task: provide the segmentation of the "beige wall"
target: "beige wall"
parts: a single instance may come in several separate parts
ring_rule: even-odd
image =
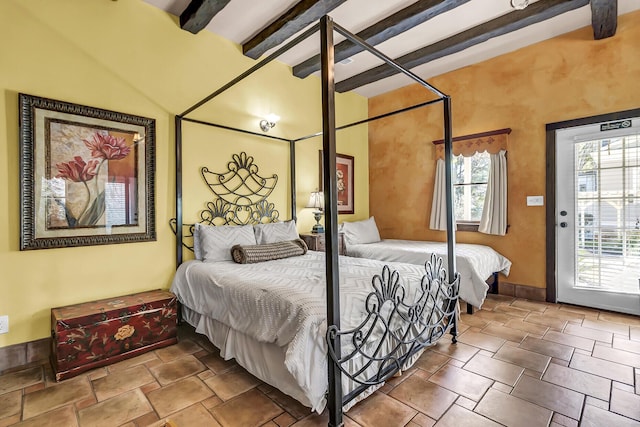
[[[545,288],[545,207],[526,207],[526,195],[545,195],[545,124],[640,107],[640,56],[637,51],[640,40],[640,11],[619,17],[617,36],[594,42],[591,27],[586,28],[471,66],[434,78],[429,81],[452,98],[453,126],[454,137],[508,127],[514,129],[509,138],[508,169],[508,219],[510,226],[507,236],[501,237],[458,231],[458,242],[488,244],[514,261],[508,282]],[[370,213],[374,215],[384,238],[445,240],[445,233],[428,230],[434,178],[434,151],[431,141],[442,138],[442,106],[439,104],[369,124],[370,184]],[[373,116],[430,99],[423,88],[413,85],[369,99],[369,115]]]
[[[10,332],[0,336],[0,347],[50,336],[49,315],[53,307],[158,288],[168,288],[175,268],[173,235],[167,223],[174,214],[174,117],[255,63],[241,55],[241,47],[205,31],[196,35],[181,30],[175,18],[139,0],[101,1],[1,0],[0,5],[0,223],[0,315],[10,315]],[[156,208],[157,242],[27,251],[20,252],[18,96],[19,92],[156,119]],[[259,118],[272,111],[283,118],[270,134],[292,139],[321,130],[320,82],[315,76],[302,80],[291,76],[290,67],[274,62],[246,81],[241,89],[234,89],[193,117],[257,131]],[[272,199],[284,220],[291,217],[289,210],[288,145],[284,143],[263,143],[263,139],[238,135],[227,131],[184,125],[185,219],[194,219],[204,202],[199,196],[209,196],[198,175],[198,168],[205,165],[215,170],[225,167],[232,154],[243,151],[253,155],[262,174],[279,174],[280,180]],[[368,212],[367,126],[362,126],[338,137],[338,151],[356,157],[356,212],[339,220],[367,218]],[[297,144],[297,163],[299,231],[309,230],[314,222],[310,210],[303,207],[311,191],[318,186],[318,151],[321,142],[317,139]],[[367,118],[367,100],[355,94],[337,95],[337,109],[341,120],[352,121]]]

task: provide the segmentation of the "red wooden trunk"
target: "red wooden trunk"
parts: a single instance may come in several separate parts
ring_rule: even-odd
[[[167,291],[155,290],[119,297],[51,309],[52,339],[52,354],[51,358],[56,380],[59,381],[76,375],[82,372],[132,357],[151,350],[177,343],[177,301],[175,295]]]

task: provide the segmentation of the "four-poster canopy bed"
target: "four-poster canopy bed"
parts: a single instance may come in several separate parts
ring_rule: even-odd
[[[447,270],[435,255],[422,267],[412,265],[338,256],[337,190],[336,185],[336,131],[413,109],[442,102],[444,114],[445,157],[451,159],[451,106],[449,97],[325,16],[319,23],[192,107],[176,117],[176,219],[171,223],[176,235],[176,258],[178,269],[172,288],[183,305],[186,320],[208,336],[226,357],[234,357],[250,372],[319,411],[328,404],[330,426],[343,426],[342,411],[380,386],[388,378],[411,365],[425,348],[449,331],[456,342],[459,280],[456,268],[454,223],[451,191],[447,195]],[[230,235],[243,236],[233,250],[242,250],[248,255],[262,244],[297,244],[289,233],[289,242],[269,242],[267,228],[289,227],[278,221],[279,215],[267,198],[277,181],[276,175],[269,179],[262,177],[251,157],[243,153],[234,157],[225,172],[219,173],[203,168],[202,174],[216,198],[200,213],[200,224],[184,224],[182,206],[182,121],[210,126],[290,143],[291,217],[296,220],[295,142],[322,135],[326,253],[306,252],[306,246],[301,246],[303,254],[293,257],[284,257],[263,263],[233,264],[227,251],[219,252],[219,240],[206,238],[208,232],[228,239]],[[291,140],[184,117],[240,82],[319,29],[321,44],[322,133]],[[335,111],[333,36],[334,30],[423,86],[438,97],[434,100],[336,128]],[[183,262],[183,246],[195,249],[206,260]],[[447,188],[452,188],[451,164],[448,160],[446,174]],[[185,230],[188,237],[195,233],[193,247],[183,240]],[[264,235],[255,241],[249,229]],[[322,373],[326,381],[318,381],[317,372]]]

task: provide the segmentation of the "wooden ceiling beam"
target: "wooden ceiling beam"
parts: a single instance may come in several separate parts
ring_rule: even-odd
[[[249,39],[242,46],[244,55],[256,59],[270,49],[280,44],[295,34],[309,25],[317,21],[322,17],[347,0],[301,0],[286,12]]]
[[[217,13],[221,11],[231,0],[192,0],[180,16],[180,27],[185,30],[195,34],[205,28]]]
[[[357,36],[373,45],[379,44],[414,27],[427,21],[432,18],[470,1],[468,0],[420,0],[359,32]],[[320,69],[320,55],[318,54],[298,64],[293,67],[293,74],[300,78],[304,78]],[[361,47],[348,40],[344,40],[335,46],[335,62],[341,61],[363,51]]]
[[[394,60],[408,70],[437,59],[463,50],[495,37],[503,35],[587,5],[590,0],[540,0],[521,10],[514,11],[430,45],[424,47],[400,57]],[[384,64],[336,83],[336,91],[345,92],[399,73],[396,69]]]
[[[598,40],[611,37],[616,34],[617,26],[617,20],[618,0],[591,0],[592,21],[592,25],[594,33],[594,39]]]

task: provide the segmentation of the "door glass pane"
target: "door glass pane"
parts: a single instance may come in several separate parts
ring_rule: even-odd
[[[637,136],[629,138],[585,142],[576,144],[575,180],[576,186],[575,216],[576,270],[576,287],[589,288],[619,292],[638,292],[638,281],[640,269],[640,164],[640,147]]]

